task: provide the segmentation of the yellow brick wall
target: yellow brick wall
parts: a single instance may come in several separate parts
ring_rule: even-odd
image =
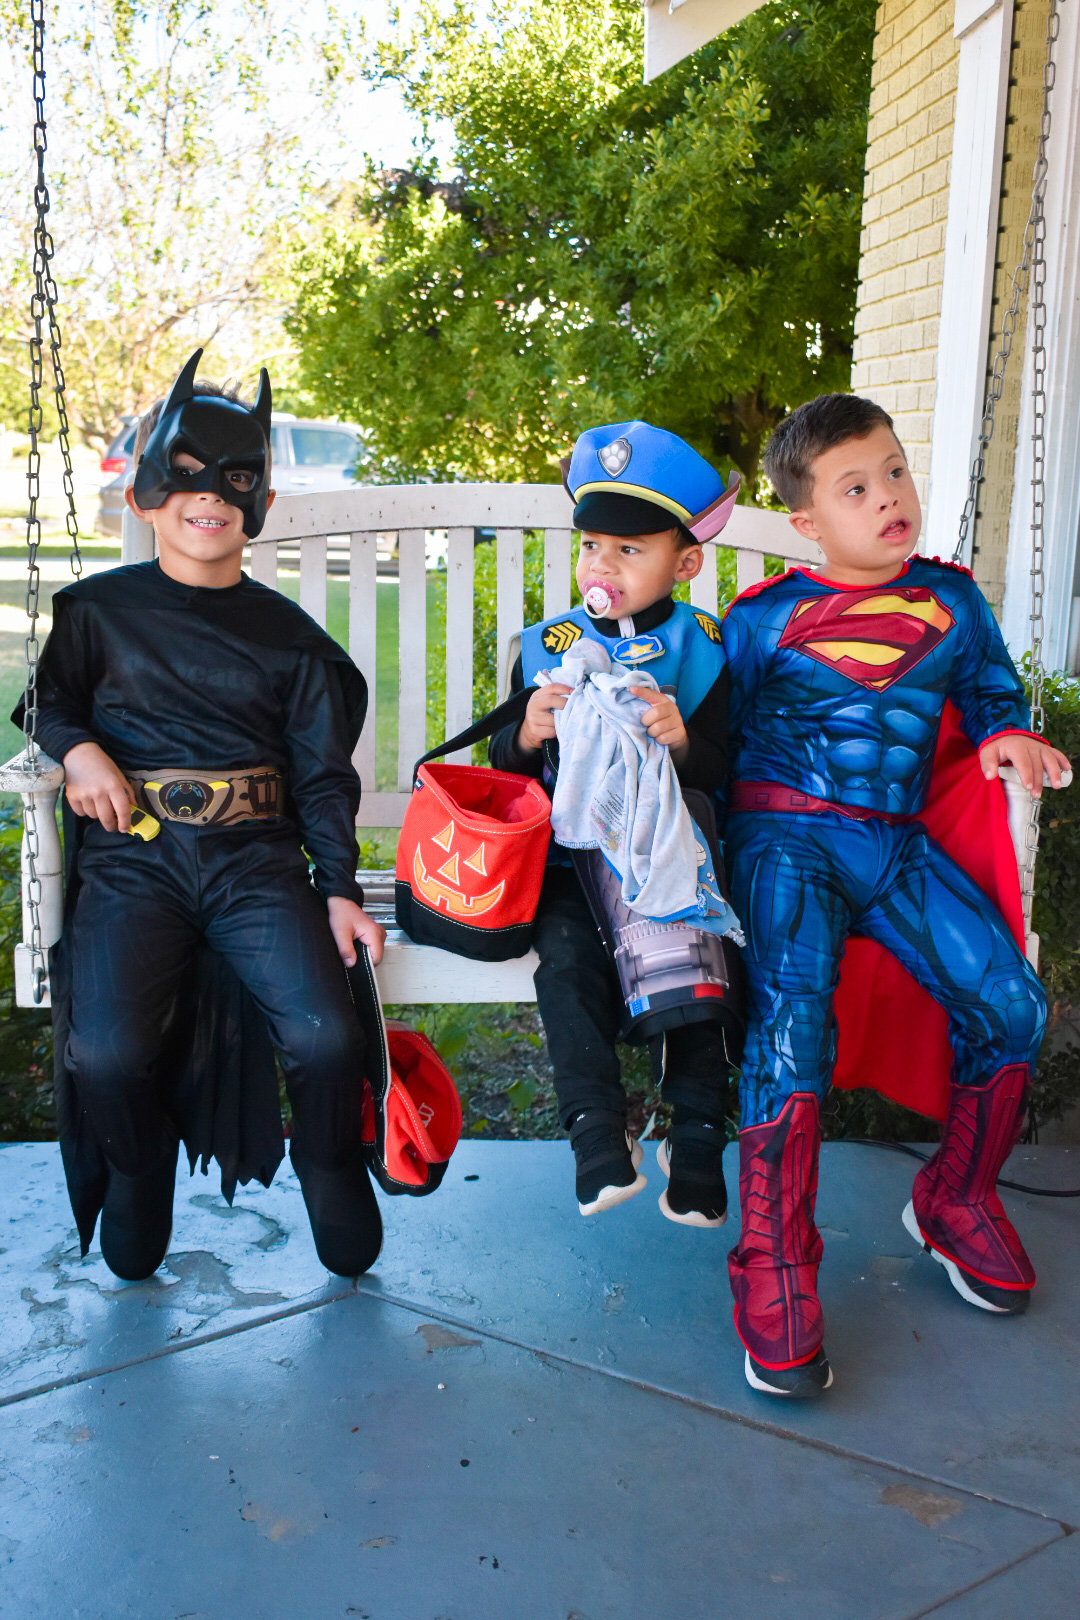
[[[958,51],[953,35],[953,0],[882,0],[878,13],[872,86],[852,388],[880,403],[895,417],[898,433],[907,450],[921,498],[925,501],[929,470],[935,370]]]

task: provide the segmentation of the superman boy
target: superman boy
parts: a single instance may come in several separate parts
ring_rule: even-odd
[[[1044,991],[995,906],[921,825],[944,707],[950,701],[988,779],[1009,763],[1036,797],[1046,773],[1057,787],[1066,758],[1029,731],[1025,694],[990,608],[966,569],[913,555],[921,527],[920,504],[890,417],[870,400],[833,393],[800,406],[777,429],[765,450],[764,467],[800,535],[818,543],[826,559],[821,571],[794,569],[739,596],[724,621],[723,640],[731,672],[733,777],[726,836],[734,903],[746,931],[749,1014],[741,1093],[740,1177],[743,1229],[729,1266],[747,1380],[753,1388],[779,1396],[813,1397],[832,1384],[816,1284],[823,1244],[814,1223],[821,1104],[830,1084],[838,1044],[832,1006],[845,940],[857,934],[884,947],[947,1012],[952,1053],[948,1111],[939,1149],[916,1179],[904,1226],[941,1262],[962,1298],[985,1310],[1017,1314],[1028,1305],[1035,1272],[995,1191],[997,1174],[1018,1137],[1045,1019]]]

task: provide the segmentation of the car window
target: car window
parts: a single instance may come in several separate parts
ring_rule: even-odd
[[[128,434],[123,440],[122,447],[123,452],[129,455],[133,453],[137,427],[133,427]]]
[[[285,431],[281,424],[271,426],[270,439],[271,454],[273,461],[283,465],[287,459],[286,452]]]
[[[291,427],[295,464],[302,466],[348,467],[356,460],[358,445],[354,435],[346,431],[332,428],[295,426]]]

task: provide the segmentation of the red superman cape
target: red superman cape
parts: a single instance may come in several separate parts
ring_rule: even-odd
[[[847,942],[834,1003],[838,1032],[838,1053],[832,1084],[847,1089],[868,1085],[905,1107],[939,1120],[945,1119],[952,1057],[945,1012],[887,950],[869,940],[853,938]],[[961,728],[958,710],[947,702],[942,718],[927,804],[919,819],[943,849],[972,877],[999,909],[1022,952],[1024,945],[1022,903],[1016,858],[1008,827],[1005,792],[1002,782],[984,778],[973,746]]]

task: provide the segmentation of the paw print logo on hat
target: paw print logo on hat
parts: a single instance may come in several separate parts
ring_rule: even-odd
[[[598,452],[598,458],[605,472],[612,478],[618,477],[629,463],[632,453],[631,442],[625,437],[619,437],[602,448]]]

